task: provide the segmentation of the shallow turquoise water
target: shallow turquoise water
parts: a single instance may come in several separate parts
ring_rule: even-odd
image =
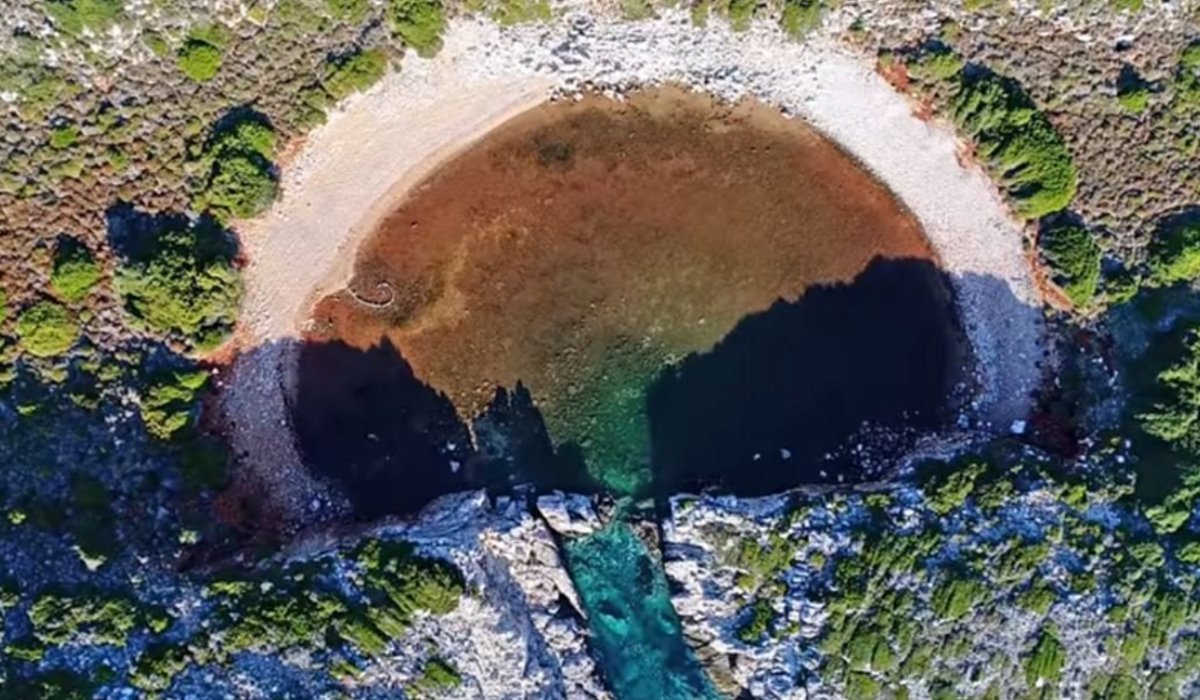
[[[666,577],[628,525],[616,522],[590,536],[567,542],[566,549],[568,566],[589,618],[589,622],[602,665],[612,690],[619,700],[716,700],[720,698],[683,639],[679,620],[671,604]]]

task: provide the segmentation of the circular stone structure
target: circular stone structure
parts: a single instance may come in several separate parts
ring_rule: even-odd
[[[414,185],[497,126],[551,98],[578,92],[582,86],[617,92],[668,82],[706,91],[729,103],[751,96],[785,114],[799,116],[839,146],[888,189],[915,218],[952,285],[973,357],[969,418],[1003,428],[1027,415],[1042,353],[1041,313],[1022,248],[1023,232],[982,170],[961,160],[959,143],[950,127],[919,119],[906,99],[872,71],[871,63],[820,35],[802,45],[763,25],[737,35],[724,26],[694,27],[685,12],[666,10],[657,18],[633,24],[582,11],[546,24],[502,29],[487,22],[468,20],[451,23],[442,52],[433,60],[407,59],[404,68],[364,95],[351,100],[312,135],[283,172],[283,198],[266,216],[243,227],[249,265],[242,341],[253,348],[238,359],[223,406],[248,470],[279,502],[275,504],[284,518],[303,522],[315,484],[303,473],[288,423],[287,403],[295,388],[295,342],[307,329],[313,303],[353,281],[355,251]],[[387,303],[385,287],[356,289],[363,300]]]

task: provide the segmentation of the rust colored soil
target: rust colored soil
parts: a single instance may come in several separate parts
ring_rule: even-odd
[[[850,281],[876,257],[932,260],[933,254],[914,218],[850,158],[805,125],[758,104],[722,105],[707,97],[665,88],[636,94],[622,104],[599,96],[544,105],[507,123],[418,186],[358,251],[354,276],[347,289],[323,299],[314,311],[313,339],[338,339],[364,349],[389,336],[420,379],[450,398],[463,418],[469,421],[492,400],[496,387],[528,386],[553,434],[565,409],[605,367],[630,367],[613,357],[634,357],[632,375],[648,375],[690,353],[709,350],[746,315],[766,310],[778,299],[795,300],[810,285]]]

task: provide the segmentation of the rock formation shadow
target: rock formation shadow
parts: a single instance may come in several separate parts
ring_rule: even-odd
[[[289,406],[297,444],[309,469],[340,484],[360,517],[370,519],[387,514],[412,514],[438,496],[470,488],[485,488],[493,492],[507,492],[516,484],[532,484],[541,489],[589,490],[586,469],[571,449],[555,449],[531,394],[521,383],[512,389],[498,388],[490,405],[467,426],[448,397],[420,380],[392,341],[385,339],[366,351],[338,342],[304,342],[297,350],[295,391]]]
[[[700,490],[746,495],[772,493],[805,484],[861,480],[883,476],[920,437],[951,427],[979,374],[959,318],[949,277],[928,260],[876,259],[851,282],[811,287],[795,301],[781,301],[740,321],[711,351],[692,354],[662,371],[645,390],[651,481],[655,495]],[[301,455],[312,472],[333,479],[345,490],[360,517],[413,513],[441,494],[469,488],[485,488],[499,494],[524,483],[538,490],[597,491],[576,445],[554,443],[532,394],[524,385],[496,389],[493,402],[467,425],[447,396],[422,381],[396,347],[386,340],[365,351],[337,341],[303,343],[296,351],[296,375],[288,403]],[[987,295],[993,312],[1014,315],[1028,310],[1000,279],[970,275],[957,286],[973,296]],[[993,369],[1012,370],[1011,359]]]
[[[359,516],[372,519],[386,514],[414,512],[437,496],[469,487],[467,472],[475,455],[467,427],[460,421],[449,399],[420,381],[398,350],[387,340],[365,351],[337,342],[306,342],[298,351],[296,392],[290,408],[298,446],[310,469],[341,484]]]
[[[805,483],[859,479],[864,453],[843,447],[868,428],[873,457],[883,462],[910,447],[915,435],[943,427],[953,416],[952,394],[961,377],[968,346],[957,319],[948,277],[927,260],[874,260],[852,283],[810,287],[796,302],[779,301],[768,310],[746,317],[710,352],[694,354],[662,372],[647,394],[655,488],[660,493],[713,487],[740,495],[767,494]]]

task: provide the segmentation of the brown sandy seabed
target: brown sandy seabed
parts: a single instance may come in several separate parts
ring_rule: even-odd
[[[423,381],[448,395],[468,422],[493,398],[495,388],[525,383],[545,415],[552,433],[567,418],[569,401],[615,357],[633,357],[649,374],[689,353],[708,350],[746,315],[767,309],[776,299],[796,300],[808,286],[851,281],[874,257],[937,260],[914,217],[850,157],[806,125],[760,103],[722,104],[709,97],[671,87],[634,93],[624,103],[597,96],[546,104],[507,122],[414,188],[357,251],[354,275],[346,288],[316,303],[310,340],[339,339],[363,349],[390,337]]]

